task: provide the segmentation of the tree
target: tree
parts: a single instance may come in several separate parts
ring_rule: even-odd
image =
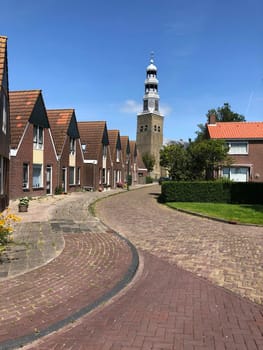
[[[232,111],[230,106],[229,103],[223,103],[225,104],[221,107],[216,108],[218,109],[209,109],[206,115],[208,124],[209,122],[210,116],[215,115],[217,123],[218,122],[240,122],[245,121],[245,117],[244,116],[239,114]],[[199,131],[196,131],[196,135],[197,133],[196,141],[200,141],[204,140],[208,138],[206,125],[202,124],[198,124]]]
[[[245,121],[245,117],[244,116],[234,112],[231,109],[231,105],[230,107],[229,103],[224,103],[224,105],[216,110],[213,109],[208,111],[207,116],[209,122],[209,117],[212,113],[213,114],[216,116],[216,120],[219,122],[241,122]]]
[[[197,141],[190,144],[188,148],[189,158],[191,159],[190,164],[191,168],[191,172],[193,179],[199,179],[203,177],[207,180],[213,180],[216,176],[220,167],[224,164],[229,164],[230,162],[228,155],[228,148],[224,140],[218,140],[208,139],[210,140]]]
[[[166,168],[168,172],[170,177],[174,180],[178,181],[183,180],[188,180],[189,176],[188,155],[185,147],[183,143],[175,143],[173,142],[163,147],[160,151],[160,165],[165,168]]]
[[[153,171],[155,163],[155,159],[154,155],[149,153],[149,152],[142,154],[142,159],[146,168],[148,172],[149,173]]]

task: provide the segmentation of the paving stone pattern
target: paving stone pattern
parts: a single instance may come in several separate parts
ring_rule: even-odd
[[[97,212],[111,227],[124,234],[140,248],[140,271],[128,290],[112,303],[66,327],[25,347],[25,350],[63,349],[72,350],[191,350],[263,350],[263,306],[240,296],[248,291],[244,286],[247,282],[253,291],[249,296],[260,301],[261,281],[258,275],[261,271],[257,259],[258,255],[251,252],[256,249],[255,239],[260,245],[263,231],[259,228],[233,226],[193,217],[164,208],[156,203],[156,192],[159,188],[152,187],[112,197],[97,204]],[[242,291],[238,295],[230,290],[231,286],[225,285],[230,277],[234,282],[239,281]],[[210,275],[217,276],[214,272],[223,269],[224,288],[216,285],[220,284],[221,278],[212,279]],[[241,257],[246,260],[242,277],[238,277],[240,266],[237,261]],[[240,235],[245,239],[245,250],[240,240],[240,245],[236,245]],[[250,278],[245,269],[250,268],[254,273]],[[257,282],[251,281],[255,277]],[[238,292],[237,286],[233,289]],[[186,271],[186,268],[194,272]],[[209,277],[213,282],[208,281]]]
[[[89,198],[82,194],[77,194],[66,200],[56,204],[53,220],[48,223],[32,223],[32,227],[37,225],[43,229],[49,225],[54,235],[63,234],[65,242],[65,247],[60,255],[47,264],[31,271],[12,278],[8,278],[0,282],[0,349],[8,348],[7,341],[14,340],[26,335],[39,334],[48,327],[66,318],[95,301],[113,288],[123,277],[129,268],[132,260],[131,250],[127,243],[102,224],[99,220],[90,216],[87,210]],[[37,262],[41,265],[43,262],[42,255]],[[24,259],[18,256],[18,260],[22,264]],[[45,255],[49,260],[49,255],[46,251]],[[27,226],[31,227],[28,221]],[[22,266],[20,272],[24,270]],[[38,254],[38,248],[35,253]]]
[[[263,227],[235,225],[215,221],[179,212],[156,203],[156,198],[160,190],[157,186],[143,189],[138,192],[110,198],[103,202],[97,204],[97,210],[100,217],[114,229],[125,235],[139,248],[171,262],[175,262],[179,266],[209,280],[257,303],[263,304]],[[118,212],[118,216],[113,214]]]

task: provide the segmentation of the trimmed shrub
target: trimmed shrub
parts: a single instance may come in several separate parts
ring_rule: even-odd
[[[171,181],[167,182],[163,182],[160,200],[162,202],[176,201],[179,202],[230,202],[230,183],[218,182],[214,181],[208,182],[203,181],[201,182],[180,182]]]
[[[222,181],[214,181],[182,182],[170,181],[162,183],[161,194],[158,201],[163,202],[217,202],[226,203],[249,204],[263,204],[263,183],[236,182]]]
[[[231,184],[231,201],[232,203],[245,204],[263,204],[263,183],[243,182],[236,182]]]

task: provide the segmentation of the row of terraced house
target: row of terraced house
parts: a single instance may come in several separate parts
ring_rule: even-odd
[[[91,190],[102,190],[123,186],[130,176],[133,185],[143,181],[146,170],[136,148],[136,142],[129,140],[129,136],[121,136],[119,130],[108,130],[106,121],[88,121],[78,122],[74,109],[60,109],[50,110],[46,109],[41,90],[19,91],[9,91],[8,82],[7,38],[0,35],[0,212],[8,205],[10,199],[26,196],[41,196],[58,192],[70,192],[82,189]]]

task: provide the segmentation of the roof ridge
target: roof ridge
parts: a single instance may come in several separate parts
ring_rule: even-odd
[[[9,93],[13,93],[24,92],[42,92],[42,89],[31,89],[29,90],[9,90]]]
[[[56,109],[48,109],[50,108],[46,109],[48,111],[46,112],[57,111],[75,111],[75,109],[73,108],[64,108],[58,109],[60,108]]]

